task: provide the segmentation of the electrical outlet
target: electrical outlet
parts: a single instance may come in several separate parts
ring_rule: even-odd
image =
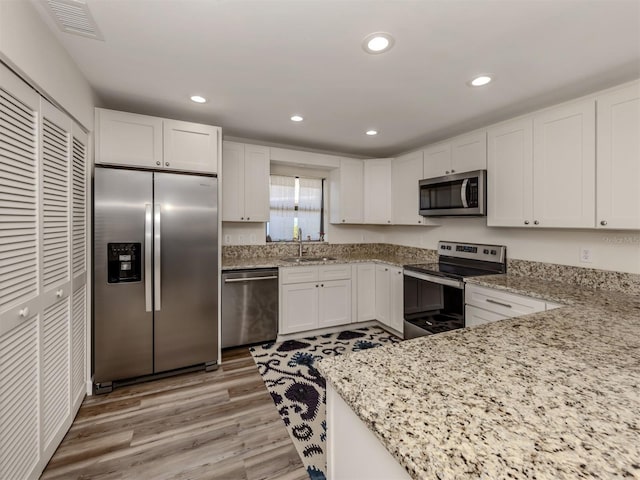
[[[231,243],[231,236],[227,234],[227,235],[224,236],[224,243],[228,245],[229,244]]]
[[[240,245],[244,245],[245,243],[245,235],[243,234],[239,234],[238,237],[238,244]]]
[[[580,262],[585,263],[592,263],[592,252],[591,248],[586,247],[582,247],[580,251]]]

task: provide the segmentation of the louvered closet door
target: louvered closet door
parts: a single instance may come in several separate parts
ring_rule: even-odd
[[[66,432],[71,420],[71,367],[71,308],[70,304],[71,282],[71,241],[70,224],[71,196],[71,122],[69,118],[43,99],[42,103],[41,193],[41,243],[43,317],[41,339],[42,344],[41,383],[41,401],[42,417],[41,424],[43,457],[51,455]]]
[[[71,408],[78,407],[86,392],[86,357],[87,285],[87,169],[87,135],[74,123],[72,131],[71,198],[72,240],[71,244],[72,250],[72,293],[71,330]]]
[[[0,479],[37,478],[40,472],[41,457],[39,433],[39,343],[38,220],[38,190],[37,186],[39,95],[0,64]]]

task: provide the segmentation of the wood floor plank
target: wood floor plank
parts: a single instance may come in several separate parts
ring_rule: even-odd
[[[209,480],[307,480],[308,476],[259,374],[247,348],[224,350],[222,365],[214,372],[196,372],[117,389],[106,395],[89,397],[84,402],[72,426],[42,475],[43,480],[65,479],[122,480],[144,479]]]

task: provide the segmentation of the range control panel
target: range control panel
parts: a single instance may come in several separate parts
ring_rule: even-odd
[[[108,283],[137,282],[142,280],[142,267],[141,262],[142,256],[141,243],[107,243],[108,275]]]
[[[503,263],[506,257],[506,246],[496,245],[490,245],[467,243],[458,243],[454,242],[440,241],[438,244],[438,254],[444,256],[494,262]]]

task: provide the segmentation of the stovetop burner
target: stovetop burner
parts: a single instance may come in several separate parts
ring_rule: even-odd
[[[500,273],[499,269],[486,269],[476,268],[460,265],[445,263],[426,263],[422,264],[411,264],[403,266],[406,269],[424,273],[428,273],[455,278],[462,279],[460,278],[479,276]]]
[[[464,244],[440,241],[438,245],[438,262],[410,264],[403,267],[407,270],[413,271],[458,279],[506,272],[506,247],[494,245]]]

